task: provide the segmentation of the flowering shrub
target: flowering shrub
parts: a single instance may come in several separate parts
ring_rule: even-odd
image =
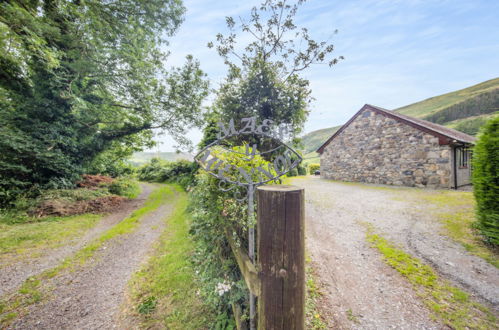
[[[202,285],[201,296],[214,310],[219,315],[220,323],[232,322],[232,302],[241,305],[244,314],[248,315],[248,290],[236,262],[226,237],[227,228],[236,242],[244,249],[247,245],[247,229],[250,221],[255,221],[247,217],[247,202],[236,200],[245,196],[246,192],[244,188],[239,187],[227,192],[220,190],[220,180],[201,170],[196,176],[195,183],[190,190],[190,210],[192,217],[191,233],[196,244],[196,252],[193,258],[198,279]],[[213,153],[216,157],[236,166],[245,168],[251,174],[251,168],[258,166],[269,168],[267,161],[260,156],[256,156],[250,160],[244,159],[243,155],[214,148]],[[229,171],[223,175],[230,179],[235,179],[238,175],[236,171]],[[243,151],[244,147],[234,147],[234,151]],[[258,179],[258,173],[253,173],[254,179]]]

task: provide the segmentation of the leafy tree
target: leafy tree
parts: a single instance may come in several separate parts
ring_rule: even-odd
[[[180,145],[188,145],[185,135],[187,128],[201,125],[200,105],[207,93],[207,83],[197,61],[189,55],[183,67],[165,70],[163,65],[168,55],[160,49],[167,44],[166,38],[174,34],[183,18],[184,8],[179,0],[122,0],[110,1],[88,0],[84,1],[49,0],[11,1],[0,2],[0,199],[2,204],[22,191],[62,180],[70,182],[101,153],[116,147],[130,150],[151,144],[152,129],[161,129],[173,136]]]
[[[478,226],[488,241],[499,246],[499,147],[499,116],[492,119],[484,126],[474,149],[473,158],[473,175],[474,193],[477,205]]]
[[[259,120],[270,119],[277,123],[287,125],[289,132],[285,139],[292,139],[300,133],[307,118],[311,94],[308,81],[300,77],[299,73],[313,64],[324,64],[333,65],[343,57],[332,58],[333,46],[326,42],[316,42],[310,36],[307,29],[299,29],[294,23],[294,18],[302,0],[290,5],[287,1],[267,0],[258,7],[253,8],[247,21],[242,19],[237,27],[235,19],[227,16],[226,21],[229,31],[228,35],[218,34],[214,43],[209,43],[208,47],[214,47],[228,66],[229,70],[227,77],[217,92],[208,123],[204,131],[204,138],[200,146],[205,146],[216,139],[217,121],[228,122],[231,118],[238,124],[241,118],[255,116]],[[192,190],[191,210],[193,215],[192,233],[197,244],[197,253],[199,276],[202,280],[205,299],[212,302],[220,316],[231,315],[231,303],[236,302],[243,307],[243,313],[248,313],[246,292],[244,282],[231,253],[224,234],[229,222],[231,228],[237,228],[237,234],[242,246],[246,246],[247,209],[244,204],[237,201],[230,193],[220,191],[219,181],[206,173],[200,173],[197,178],[198,183]],[[228,295],[220,296],[215,294],[214,285],[222,279],[228,279],[235,284]],[[248,36],[253,39],[244,47],[237,50],[237,41]],[[247,159],[241,159],[238,166],[247,166],[249,173],[251,167]],[[260,161],[269,165],[269,159],[263,154]],[[234,151],[238,151],[237,146],[239,142],[234,137]],[[245,140],[259,138],[246,135]],[[262,147],[263,143],[257,146],[263,150],[272,150]],[[298,170],[294,170],[292,174],[298,174]],[[236,33],[236,28],[240,29],[240,33]]]
[[[325,64],[332,66],[344,57],[332,57],[334,45],[325,41],[318,42],[313,40],[306,28],[299,29],[293,22],[299,8],[305,1],[300,0],[293,4],[286,1],[266,0],[258,7],[253,8],[248,20],[240,19],[240,25],[236,27],[236,20],[230,16],[225,19],[229,31],[228,35],[218,34],[215,43],[211,42],[207,46],[215,48],[229,68],[229,73],[225,82],[218,91],[218,97],[214,106],[225,120],[232,118],[237,120],[243,117],[256,116],[261,119],[272,119],[276,122],[289,125],[290,137],[296,137],[301,131],[309,113],[307,108],[311,100],[309,82],[297,74],[315,64]],[[251,41],[241,49],[236,49],[238,39],[249,37]],[[235,33],[238,27],[241,34]]]

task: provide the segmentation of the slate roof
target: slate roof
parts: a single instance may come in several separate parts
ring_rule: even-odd
[[[424,120],[411,117],[396,112],[372,105],[366,104],[346,123],[337,131],[323,144],[317,149],[317,153],[322,153],[327,145],[338,135],[355,120],[356,117],[365,110],[370,110],[389,117],[435,136],[439,138],[439,144],[473,144],[476,140],[474,137],[450,128]]]

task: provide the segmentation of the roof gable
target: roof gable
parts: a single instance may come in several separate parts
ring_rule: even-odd
[[[415,118],[385,109],[367,104],[365,104],[354,116],[337,131],[323,144],[317,149],[318,153],[322,154],[326,146],[347,127],[365,110],[369,110],[394,119],[398,121],[430,134],[439,138],[439,144],[449,144],[459,142],[465,144],[473,144],[476,140],[474,137],[450,128],[424,120]]]

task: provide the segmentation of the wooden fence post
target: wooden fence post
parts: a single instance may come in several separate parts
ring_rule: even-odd
[[[304,330],[305,314],[305,298],[304,211],[304,190],[300,187],[281,185],[265,185],[257,188],[258,211],[257,216],[257,236],[258,260],[261,283],[261,291],[258,301],[258,329],[265,330],[277,329],[288,330]]]

